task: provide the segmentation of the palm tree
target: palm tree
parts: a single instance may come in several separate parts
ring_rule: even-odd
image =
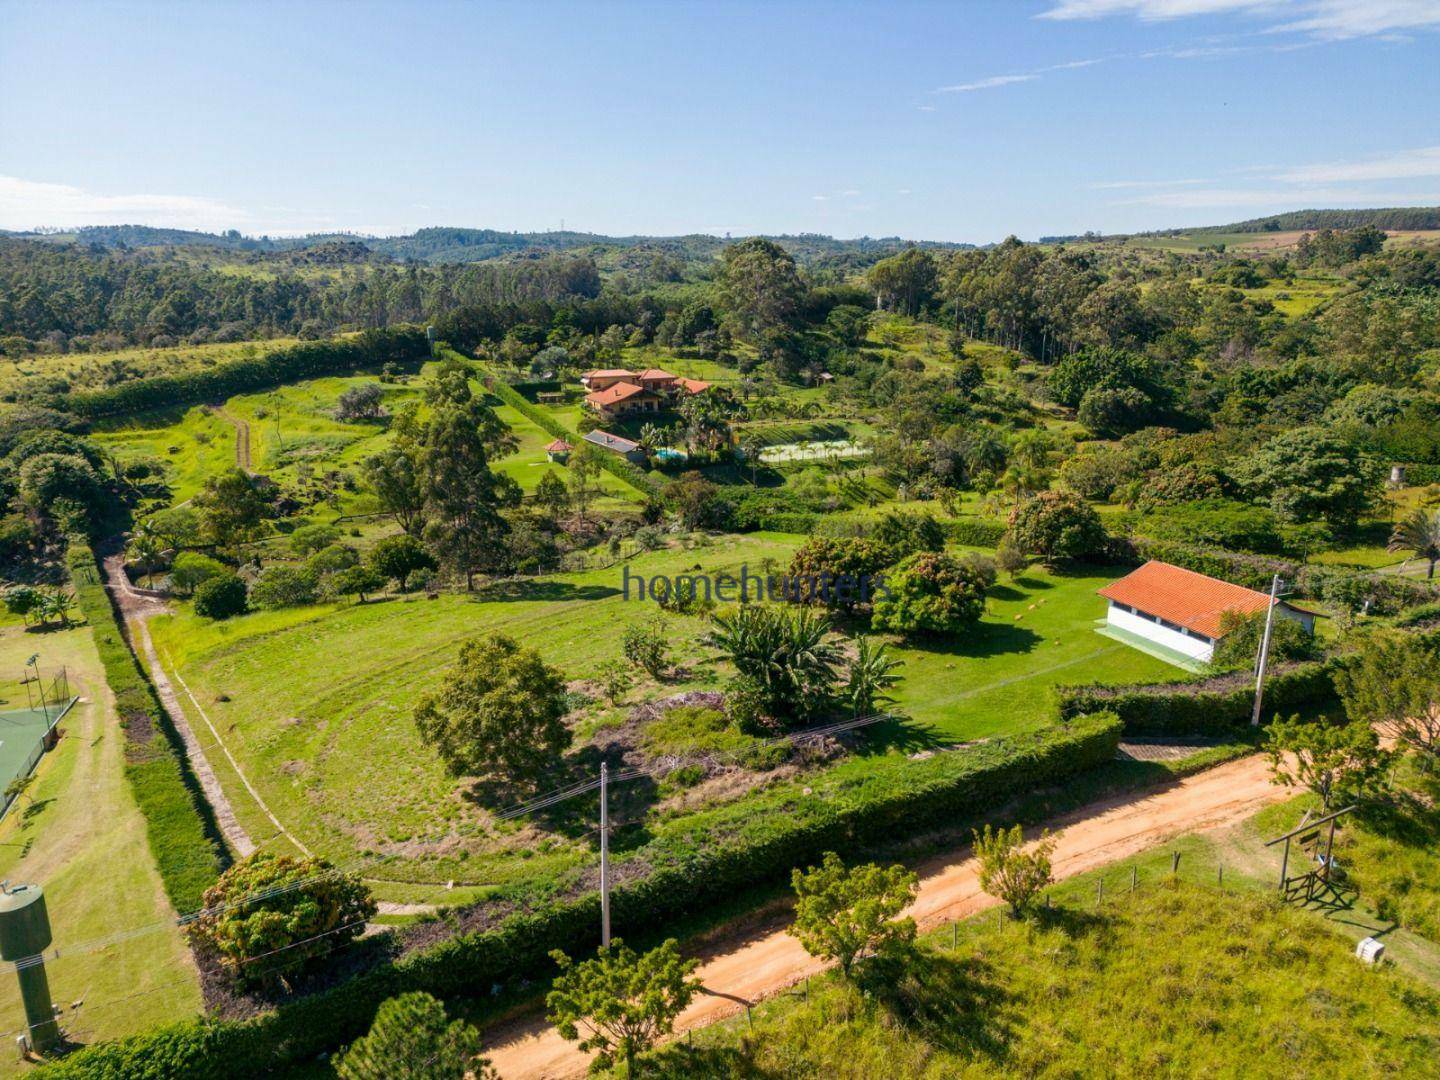
[[[835,680],[835,668],[841,656],[838,646],[827,640],[831,629],[827,619],[813,608],[802,608],[793,616],[779,607],[752,605],[714,616],[712,629],[702,642],[719,650],[741,673],[762,687],[771,708],[778,714],[806,717],[823,705]]]
[[[888,690],[900,681],[894,670],[904,665],[904,660],[890,658],[886,644],[872,645],[870,637],[862,635],[856,638],[857,654],[850,667],[846,691],[855,719],[869,715],[878,704],[894,701]]]
[[[1396,524],[1387,551],[1412,551],[1416,557],[1429,561],[1428,577],[1434,579],[1437,562],[1440,562],[1440,511],[1430,512],[1415,510],[1411,515]]]

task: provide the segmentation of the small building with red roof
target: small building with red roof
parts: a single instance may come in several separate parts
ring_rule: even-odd
[[[545,447],[547,458],[552,462],[563,463],[567,460],[570,453],[573,448],[566,440],[557,438]]]
[[[635,380],[643,388],[659,393],[666,392],[672,389],[676,382],[676,376],[662,369],[652,368],[639,373]]]
[[[1108,601],[1105,626],[1123,641],[1129,634],[1196,661],[1209,662],[1220,639],[1225,635],[1224,616],[1228,613],[1247,614],[1264,613],[1270,604],[1270,595],[1167,563],[1152,560],[1097,593]],[[1299,621],[1310,634],[1314,631],[1314,614],[1278,599],[1275,615]]]

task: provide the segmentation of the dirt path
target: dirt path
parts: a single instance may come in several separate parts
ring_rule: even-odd
[[[163,601],[135,590],[124,570],[123,555],[111,555],[104,559],[105,586],[115,600],[131,633],[133,647],[137,646],[143,652],[151,679],[162,704],[180,736],[192,768],[215,815],[217,823],[228,844],[240,858],[256,851],[256,845],[238,820],[226,793],[194,732],[158,657],[148,627],[148,618],[167,611]]]
[[[1158,845],[1180,834],[1207,831],[1236,824],[1269,803],[1285,798],[1288,790],[1271,785],[1265,758],[1256,755],[1220,766],[1161,789],[1101,802],[1054,821],[1056,847],[1052,862],[1057,878],[1069,877]],[[705,990],[680,1017],[676,1031],[712,1024],[823,970],[825,965],[809,956],[794,939],[781,930],[758,930],[736,935],[704,954],[698,974]],[[589,1059],[538,1017],[487,1032],[487,1054],[505,1080],[575,1077],[584,1072]],[[922,930],[994,906],[996,902],[979,890],[977,867],[965,846],[920,866],[920,893],[911,910]]]
[[[248,474],[252,473],[250,427],[249,422],[236,417],[220,405],[213,405],[212,412],[234,427],[236,435],[235,455],[237,467]]]

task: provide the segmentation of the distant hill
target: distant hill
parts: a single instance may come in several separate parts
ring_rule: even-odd
[[[1221,233],[1276,232],[1328,229],[1351,229],[1369,225],[1384,230],[1440,230],[1440,207],[1402,207],[1397,208],[1345,209],[1304,209],[1223,225],[1180,230],[1189,233]]]
[[[359,247],[393,260],[433,263],[464,263],[579,250],[596,254],[635,251],[669,255],[681,261],[712,258],[731,240],[707,234],[676,236],[612,236],[572,231],[520,232],[454,227],[429,227],[407,235],[380,238],[340,232],[289,238],[250,237],[233,230],[221,234],[135,225],[87,226],[73,231],[2,234],[13,238],[92,245],[107,249],[162,247],[206,248],[224,251],[267,253],[300,252],[343,245],[353,258]],[[816,234],[769,236],[802,264],[855,256],[865,264],[913,244],[936,250],[957,250],[974,245],[908,241],[898,237],[842,239]]]

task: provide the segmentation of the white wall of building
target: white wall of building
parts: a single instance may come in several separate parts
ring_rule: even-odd
[[[1132,633],[1201,661],[1209,662],[1214,652],[1214,643],[1162,625],[1149,616],[1132,612],[1116,606],[1114,602],[1110,602],[1107,609],[1107,624]]]

